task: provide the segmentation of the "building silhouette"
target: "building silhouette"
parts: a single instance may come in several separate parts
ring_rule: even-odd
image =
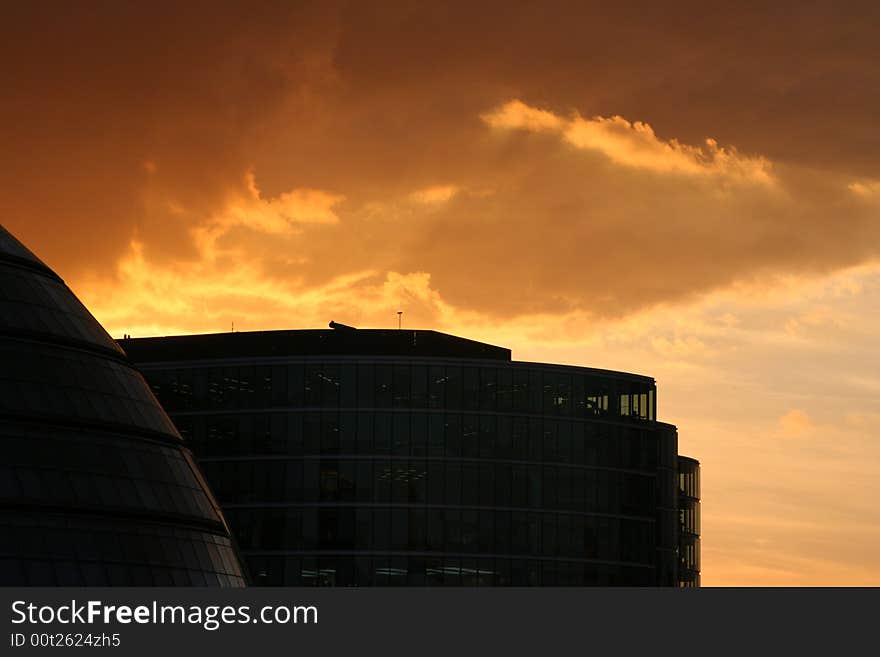
[[[700,468],[698,460],[684,456],[678,456],[679,483],[678,487],[679,539],[679,546],[678,577],[681,586],[691,587],[700,585]]]
[[[195,452],[221,504],[257,585],[542,585],[699,585],[699,462],[677,455],[677,428],[656,420],[656,387],[653,378],[606,370],[512,361],[510,350],[426,330],[360,330],[331,322],[331,330],[298,330],[129,339],[120,341]]]
[[[223,516],[192,455],[138,371],[62,280],[0,225],[0,585],[126,585],[243,586],[244,572]]]

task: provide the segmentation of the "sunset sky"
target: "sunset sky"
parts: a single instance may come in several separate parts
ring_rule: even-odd
[[[550,361],[644,373],[657,378],[660,419],[679,426],[680,451],[703,463],[703,585],[880,585],[880,39],[880,3],[782,2],[711,4],[507,2],[460,3],[190,3],[22,3],[4,8],[0,37],[0,221],[60,274],[114,337],[272,328],[324,328],[331,319],[361,327],[395,327],[401,309],[405,327],[435,329],[510,347],[516,360]]]

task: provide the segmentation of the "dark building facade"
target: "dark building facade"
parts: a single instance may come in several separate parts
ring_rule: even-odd
[[[679,524],[679,582],[682,587],[698,587],[700,583],[700,471],[699,462],[692,458],[684,456],[678,456],[679,479],[678,502]]]
[[[188,448],[143,379],[116,344],[56,274],[0,226],[0,585],[161,585],[242,586],[245,582],[244,571],[222,514]]]
[[[256,585],[392,585],[494,586],[674,585],[699,583],[698,492],[695,481],[697,461],[678,458],[676,427],[656,421],[656,387],[653,378],[596,369],[512,361],[509,350],[428,330],[358,330],[335,324],[335,330],[282,331],[129,339],[121,342],[195,452],[237,538]]]

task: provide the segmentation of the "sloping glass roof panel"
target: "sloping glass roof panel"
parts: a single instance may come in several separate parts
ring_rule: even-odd
[[[0,585],[185,585],[242,586],[247,579],[224,518],[188,448],[141,375],[95,319],[64,283],[25,247],[0,226]]]
[[[122,354],[121,349],[97,321],[62,282],[0,261],[0,330],[46,334],[70,340],[87,342]]]
[[[0,224],[0,255],[7,255],[15,258],[27,260],[45,266],[43,262],[38,258],[16,238]]]

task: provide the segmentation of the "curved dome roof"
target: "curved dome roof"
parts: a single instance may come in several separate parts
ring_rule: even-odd
[[[242,586],[246,581],[225,520],[192,455],[146,383],[122,351],[60,278],[0,225],[0,585],[189,585]]]

